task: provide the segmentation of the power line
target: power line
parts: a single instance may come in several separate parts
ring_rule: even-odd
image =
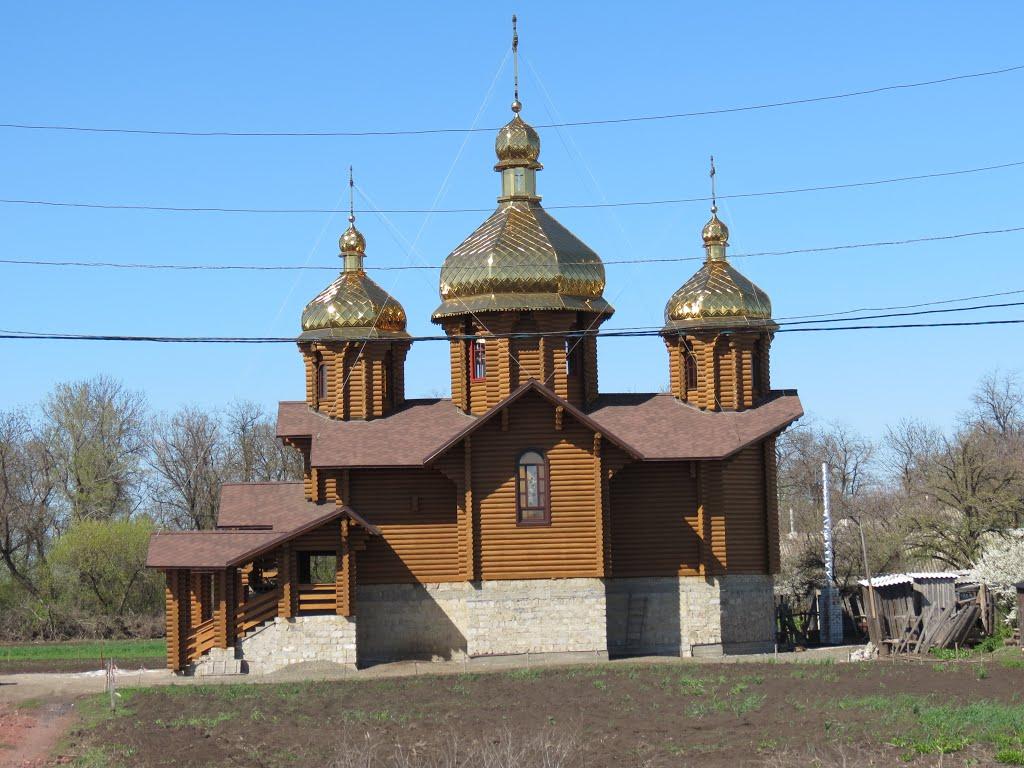
[[[0,264],[31,266],[193,271],[338,271],[339,267],[318,265],[188,264],[25,259],[0,258]],[[1024,225],[987,230],[980,230],[891,240],[794,249],[730,254],[730,259],[805,254],[882,247],[891,247],[992,235],[1012,233],[1024,231]],[[662,257],[602,260],[604,266],[613,265],[665,263],[674,263],[705,260],[703,256],[681,256],[677,257]],[[367,271],[439,270],[442,265],[408,264],[388,266],[366,266]],[[901,307],[867,308],[863,310],[848,310],[843,313],[911,308]],[[537,267],[558,266],[553,263],[542,264],[532,263],[528,264],[509,264],[508,267],[529,266]],[[998,293],[968,298],[988,298],[1006,293]]]
[[[754,111],[824,102],[937,85],[967,80],[1013,73],[1024,69],[1024,64],[1009,67],[908,83],[902,83],[819,96],[746,105],[675,113],[547,123],[533,126],[537,128],[581,127],[671,120]],[[495,132],[496,127],[443,128],[376,130],[323,131],[222,131],[180,130],[23,123],[0,123],[0,128],[20,130],[189,137],[241,137],[256,138],[279,137],[309,137],[313,138],[383,136],[409,136],[437,134]]]
[[[262,208],[228,207],[167,206],[143,204],[102,203],[36,199],[0,198],[0,204],[64,208],[179,213],[219,213],[268,215],[349,213],[347,210],[328,208]],[[1024,166],[1023,160],[978,167],[864,181],[722,195],[718,195],[718,200],[765,197],[858,188],[971,174]],[[706,195],[697,197],[594,203],[558,204],[544,206],[549,210],[594,209],[655,206],[707,202],[712,199]],[[395,214],[435,214],[492,213],[494,208],[443,208],[436,209],[404,208],[400,209],[357,209],[354,213]]]
[[[0,340],[63,340],[86,341],[212,344],[257,344],[295,343],[300,340],[295,337],[224,337],[202,336],[153,336],[98,334],[46,333],[39,332],[0,330]],[[1024,319],[999,319],[995,320],[960,321],[929,323],[883,324],[780,328],[775,332],[816,332],[854,330],[880,330],[884,329],[964,327],[1024,324]],[[564,338],[581,335],[588,335],[600,338],[629,338],[661,336],[661,329],[639,329],[635,330],[621,330],[525,334],[493,334],[486,338],[551,337]],[[407,339],[412,342],[426,342],[476,339],[474,335],[434,335],[430,336],[412,336]],[[349,341],[372,341],[380,339],[369,338],[351,338]]]

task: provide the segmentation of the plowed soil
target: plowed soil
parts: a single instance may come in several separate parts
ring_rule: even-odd
[[[273,685],[179,686],[127,692],[120,717],[94,717],[73,731],[68,753],[79,756],[105,750],[111,765],[142,766],[422,766],[453,765],[614,767],[699,765],[703,768],[799,765],[895,765],[908,758],[915,765],[937,765],[938,751],[947,751],[942,766],[994,764],[997,748],[992,736],[956,738],[954,743],[927,742],[919,756],[913,744],[929,737],[918,704],[958,706],[993,701],[1024,721],[1024,669],[1012,665],[869,663],[857,664],[622,664],[556,669],[529,669],[474,674]],[[463,762],[442,762],[443,755],[463,754]]]

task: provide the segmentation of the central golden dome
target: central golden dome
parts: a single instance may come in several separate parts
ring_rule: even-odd
[[[495,144],[498,163],[493,168],[502,174],[502,193],[497,210],[447,257],[441,269],[439,289],[442,303],[431,316],[435,323],[447,317],[490,311],[566,310],[611,315],[614,310],[604,299],[605,271],[599,256],[571,232],[544,210],[536,193],[536,172],[544,167],[539,163],[540,140],[536,130],[524,121],[518,113],[522,106],[517,98],[511,106],[515,114],[512,120],[499,130]]]

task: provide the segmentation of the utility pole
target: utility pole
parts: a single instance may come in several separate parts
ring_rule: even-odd
[[[819,606],[819,630],[821,642],[827,644],[841,644],[843,640],[842,607],[839,591],[835,584],[835,568],[829,485],[829,475],[827,462],[822,462],[823,522],[824,554],[826,585],[822,590]]]
[[[791,539],[795,539],[797,537],[796,534],[794,520],[794,512],[792,506],[789,509],[789,518],[790,528],[788,537]]]

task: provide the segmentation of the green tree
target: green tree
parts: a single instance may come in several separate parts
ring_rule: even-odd
[[[129,514],[137,507],[141,465],[145,449],[146,404],[142,394],[127,390],[120,382],[101,376],[89,380],[58,384],[43,404],[43,438],[53,458],[53,472],[65,506],[66,517],[71,521],[86,519],[106,519]]]
[[[80,617],[92,617],[106,620],[114,627],[123,631],[127,625],[126,618],[137,615],[150,615],[159,611],[161,598],[159,574],[146,570],[145,562],[150,536],[156,528],[149,518],[113,520],[78,520],[56,541],[48,558],[49,590],[54,600],[66,610]]]

